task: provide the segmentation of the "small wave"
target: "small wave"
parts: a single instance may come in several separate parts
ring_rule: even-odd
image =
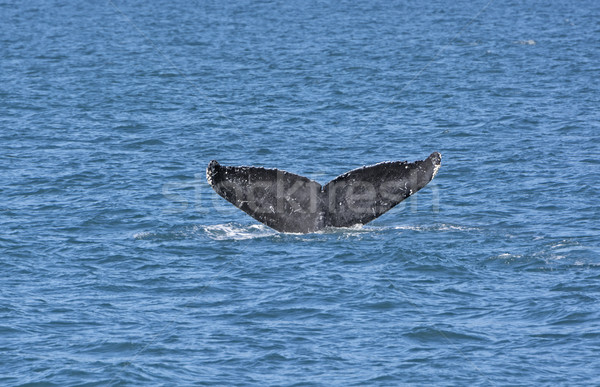
[[[575,257],[579,255],[587,255],[588,249],[575,240],[565,239],[562,240],[548,243],[545,247],[540,250],[533,253],[532,256],[538,258],[542,258],[547,264],[567,258],[571,256]],[[577,265],[580,266],[584,264],[580,260],[576,260]]]
[[[141,149],[146,147],[157,146],[161,146],[166,145],[164,142],[158,139],[146,139],[148,140],[143,140],[131,142],[124,146],[128,149]]]

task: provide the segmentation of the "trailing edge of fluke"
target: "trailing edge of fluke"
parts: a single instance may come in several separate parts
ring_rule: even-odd
[[[218,194],[257,220],[280,232],[299,233],[308,233],[317,231],[327,227],[348,227],[359,224],[365,224],[380,216],[429,183],[436,174],[441,164],[441,154],[435,151],[426,159],[410,163],[406,161],[384,162],[352,170],[337,177],[324,186],[308,178],[280,170],[249,166],[223,166],[214,160],[209,163],[206,171],[207,181]]]

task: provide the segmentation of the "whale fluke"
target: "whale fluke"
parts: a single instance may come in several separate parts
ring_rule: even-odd
[[[405,161],[385,162],[352,170],[335,178],[324,186],[305,177],[277,169],[243,166],[223,166],[214,160],[209,163],[206,173],[208,182],[218,194],[257,220],[280,232],[301,233],[315,232],[326,227],[348,227],[359,224],[365,224],[380,216],[429,183],[437,172],[441,164],[441,154],[435,151],[427,159],[410,163]]]

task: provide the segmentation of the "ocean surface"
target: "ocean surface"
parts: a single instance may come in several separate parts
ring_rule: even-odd
[[[504,1],[136,1],[0,1],[0,386],[135,386],[221,385],[225,386],[600,385],[600,1]],[[436,178],[417,194],[366,226],[301,235],[282,234],[263,226],[215,194],[205,180],[205,167],[212,158],[225,165],[254,165],[287,170],[324,183],[351,169],[387,160],[421,160],[435,150],[443,153],[442,166]]]

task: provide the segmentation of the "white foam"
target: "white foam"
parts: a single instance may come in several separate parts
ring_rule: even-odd
[[[202,236],[215,240],[245,240],[277,236],[280,235],[291,235],[304,236],[304,234],[286,233],[280,233],[262,224],[243,225],[232,223],[224,224],[187,226],[177,231],[172,231],[164,233],[147,231],[135,233],[132,238],[140,240],[157,239],[182,239],[195,238]],[[408,230],[424,232],[431,231],[471,231],[479,229],[469,227],[447,224],[428,225],[424,226],[416,225],[407,225],[387,227],[366,226],[358,224],[350,227],[334,228],[326,228],[313,234],[338,234],[348,236],[357,235],[388,230]]]
[[[418,226],[413,226],[407,225],[399,226],[395,226],[394,229],[401,230],[424,231],[472,231],[479,230],[476,228],[468,227],[456,225],[446,224],[436,224],[438,225]]]
[[[133,235],[134,240],[135,239],[147,239],[155,235],[153,232],[140,232]]]
[[[516,258],[521,258],[521,255],[512,254],[508,253],[503,253],[495,257],[498,258],[503,259]]]
[[[264,225],[258,225],[240,226],[230,223],[225,224],[207,225],[196,226],[196,229],[204,233],[210,238],[214,240],[243,240],[268,237],[279,234],[276,231]]]
[[[524,45],[536,45],[536,42],[534,40],[530,39],[529,40],[525,40],[517,41],[516,43]]]

